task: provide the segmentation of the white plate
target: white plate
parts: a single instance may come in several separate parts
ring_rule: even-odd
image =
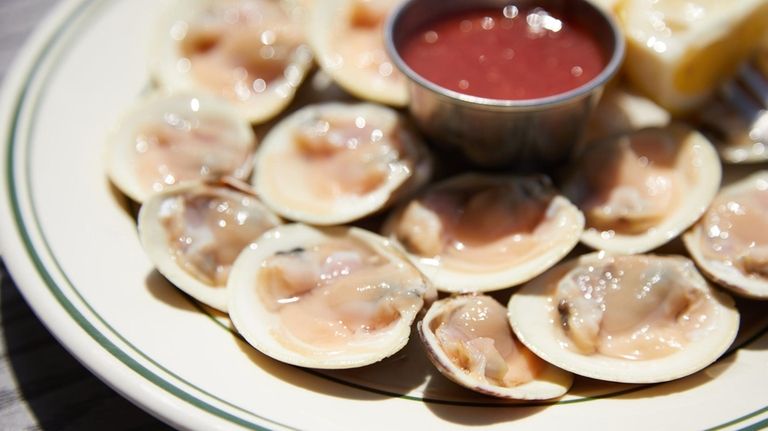
[[[357,370],[324,373],[279,364],[254,351],[229,331],[225,317],[213,315],[173,289],[153,271],[137,240],[134,221],[106,179],[102,157],[104,136],[120,114],[148,85],[146,54],[155,14],[166,5],[155,0],[78,0],[65,2],[38,30],[8,76],[0,108],[3,172],[0,215],[2,252],[16,281],[40,318],[81,361],[124,395],[175,426],[202,429],[248,428],[257,429],[418,429],[509,428],[512,424],[526,428],[589,428],[658,429],[748,428],[768,425],[768,319],[763,316],[766,304],[742,303],[745,319],[737,350],[698,374],[673,383],[645,386],[609,384],[580,379],[567,398],[550,405],[506,404],[471,394],[437,376],[417,343],[379,365]]]

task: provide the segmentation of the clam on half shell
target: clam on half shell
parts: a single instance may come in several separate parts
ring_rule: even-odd
[[[737,333],[740,318],[732,298],[725,293],[714,289],[698,272],[693,262],[684,257],[643,255],[613,256],[598,251],[556,266],[524,286],[511,296],[508,306],[510,323],[519,340],[542,359],[575,374],[603,380],[627,383],[649,383],[667,381],[691,374],[711,364],[731,345]]]
[[[441,373],[456,383],[481,393],[503,398],[527,400],[542,400],[556,398],[565,394],[572,384],[572,375],[545,362],[536,356],[517,340],[510,328],[506,309],[493,298],[479,295],[464,295],[448,298],[435,302],[418,325],[419,332],[429,357]]]
[[[232,293],[229,309],[231,319],[237,329],[251,345],[266,355],[283,362],[304,367],[334,369],[359,367],[377,362],[395,353],[405,346],[411,333],[411,325],[427,299],[433,299],[435,294],[421,274],[384,238],[358,228],[333,228],[317,229],[304,225],[294,224],[281,226],[266,233],[239,255],[233,267],[228,284]]]
[[[206,95],[189,93],[170,95],[154,94],[139,102],[125,114],[107,139],[106,159],[107,171],[112,182],[124,193],[137,202],[141,203],[154,193],[183,182],[228,176],[243,181],[251,174],[256,138],[249,124],[224,100]]]
[[[334,225],[356,220],[378,211],[396,199],[425,183],[431,175],[432,169],[431,157],[420,137],[395,110],[378,105],[363,104],[326,103],[306,106],[282,120],[265,137],[257,153],[256,168],[253,183],[260,197],[275,211],[286,218],[316,225]]]
[[[218,182],[192,182],[173,187],[148,199],[141,208],[138,220],[139,236],[143,247],[159,272],[180,289],[196,299],[218,310],[226,311],[229,298],[227,280],[233,263],[242,250],[264,232],[280,224],[281,220],[262,204],[245,186],[229,180]]]
[[[322,69],[332,77],[341,87],[360,98],[398,107],[403,107],[408,103],[407,81],[404,75],[394,66],[385,49],[383,27],[388,14],[404,0],[315,0],[310,10],[308,40]]]
[[[433,185],[411,201],[397,209],[385,223],[384,232],[400,244],[413,262],[432,282],[438,290],[452,292],[479,292],[497,290],[523,283],[539,274],[559,261],[577,244],[584,225],[583,215],[575,206],[557,192],[545,176],[524,177],[465,174]]]
[[[722,189],[704,216],[684,237],[686,248],[704,273],[715,282],[728,288],[739,295],[768,300],[768,171],[761,171]]]
[[[711,143],[699,133],[685,126],[674,124],[663,128],[650,128],[588,145],[575,162],[575,168],[563,185],[564,194],[582,210],[586,219],[586,228],[580,240],[595,249],[618,253],[643,253],[666,243],[692,225],[704,212],[716,194],[720,184],[722,168],[717,154]]]
[[[313,63],[311,50],[305,42],[304,27],[304,4],[297,0],[177,0],[158,25],[158,36],[153,46],[151,66],[154,78],[160,86],[173,92],[191,90],[208,92],[227,99],[234,104],[245,118],[254,123],[261,123],[275,116],[288,106]]]

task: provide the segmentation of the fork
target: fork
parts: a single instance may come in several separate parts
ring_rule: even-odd
[[[735,77],[724,85],[720,91],[721,98],[736,109],[749,126],[748,136],[756,144],[768,145],[768,77],[752,62],[748,62],[741,66]]]

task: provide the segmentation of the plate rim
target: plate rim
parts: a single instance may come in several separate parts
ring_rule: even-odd
[[[0,189],[0,230],[0,248],[8,270],[25,299],[29,302],[37,316],[62,345],[102,381],[141,408],[173,426],[189,428],[198,426],[219,429],[237,426],[260,430],[267,429],[265,424],[249,422],[209,405],[223,414],[219,415],[189,400],[195,396],[175,386],[172,391],[147,376],[125,361],[132,361],[146,372],[173,386],[172,383],[148,370],[118,346],[108,339],[66,298],[40,257],[24,221],[22,203],[17,196],[17,160],[25,160],[16,155],[18,148],[29,148],[28,141],[17,148],[17,128],[24,118],[34,118],[37,102],[29,99],[30,89],[36,83],[43,85],[55,65],[44,65],[58,49],[62,49],[68,42],[62,42],[56,37],[72,29],[72,22],[88,13],[96,13],[95,9],[108,3],[102,0],[64,0],[55,7],[29,36],[9,68],[0,93],[0,162],[5,170]],[[768,411],[768,406],[711,428],[718,429],[738,424]],[[768,424],[768,419],[763,419],[742,429],[757,429]],[[33,113],[26,116],[22,113],[28,109]],[[29,121],[30,131],[35,122]],[[273,422],[272,425],[289,426]]]
[[[19,128],[25,119],[34,118],[38,100],[30,100],[32,86],[44,85],[55,64],[45,64],[47,60],[55,63],[56,54],[74,40],[62,41],[75,29],[72,23],[91,14],[98,14],[98,8],[109,4],[102,0],[64,0],[53,8],[28,38],[11,64],[0,92],[0,131],[2,152],[0,159],[4,172],[0,192],[0,231],[0,247],[8,272],[36,315],[59,342],[80,362],[101,380],[137,406],[172,426],[187,428],[199,427],[222,429],[234,426],[258,430],[268,430],[272,427],[295,429],[264,417],[262,421],[248,421],[211,405],[143,366],[128,352],[116,345],[99,331],[64,294],[63,290],[52,277],[30,235],[31,230],[37,230],[45,243],[45,237],[35,219],[30,230],[23,214],[24,199],[18,196],[26,187],[16,184],[23,181],[16,164],[29,160],[17,153],[30,147],[28,142],[18,145]],[[61,269],[60,274],[66,279],[66,273]],[[30,131],[35,123],[29,121]]]

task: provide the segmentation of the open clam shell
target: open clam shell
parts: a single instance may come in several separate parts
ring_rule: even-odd
[[[572,384],[572,375],[549,364],[534,355],[516,339],[509,326],[505,308],[491,297],[479,295],[462,295],[441,300],[434,303],[418,326],[419,333],[430,359],[440,372],[454,382],[475,391],[496,397],[521,400],[545,400],[559,397],[565,394]]]
[[[705,215],[683,238],[687,249],[703,273],[715,282],[740,295],[760,299],[768,299],[768,171],[761,171],[722,189]]]
[[[383,31],[384,23],[389,13],[404,0],[319,0],[310,7],[308,40],[322,69],[327,73],[342,87],[359,98],[398,107],[405,107],[408,101],[407,81],[405,77],[392,63],[385,49]]]
[[[703,135],[683,125],[673,124],[667,127],[644,129],[587,146],[578,159],[572,174],[567,178],[563,187],[565,195],[583,211],[586,218],[586,227],[580,241],[593,248],[618,253],[642,253],[663,245],[692,225],[704,212],[716,194],[720,184],[722,168],[714,147]]]
[[[649,383],[667,381],[690,375],[714,362],[734,341],[739,325],[739,314],[731,297],[713,288],[696,270],[693,262],[683,257],[645,255],[615,256],[597,252],[560,264],[524,286],[511,297],[508,305],[510,322],[515,333],[523,344],[544,360],[575,374],[603,380],[627,383]]]
[[[304,4],[297,0],[177,0],[158,25],[158,33],[152,47],[151,71],[158,84],[171,92],[188,91],[207,92],[229,100],[246,119],[254,123],[264,122],[277,115],[288,106],[313,64],[312,54],[304,38]]]
[[[227,176],[244,181],[251,173],[256,140],[254,133],[247,121],[225,100],[200,93],[189,93],[170,95],[156,93],[135,104],[123,117],[107,139],[106,161],[108,176],[118,188],[132,199],[140,203],[147,199],[150,195],[182,182]]]
[[[411,325],[432,291],[423,276],[384,238],[358,228],[329,228],[319,229],[299,224],[280,226],[266,233],[240,255],[234,265],[228,286],[232,293],[229,308],[230,316],[237,329],[251,345],[266,355],[283,362],[304,367],[332,369],[351,368],[372,364],[394,354],[405,346],[411,333]]]
[[[425,183],[430,177],[432,170],[431,158],[421,138],[395,110],[378,105],[362,104],[324,103],[305,107],[282,120],[268,133],[258,151],[253,184],[262,199],[275,211],[286,218],[316,225],[332,225],[346,223],[377,212],[402,195]]]
[[[575,206],[557,192],[546,177],[524,177],[465,174],[435,184],[395,211],[385,223],[384,233],[398,242],[412,261],[432,282],[438,290],[450,292],[480,292],[497,290],[523,283],[539,274],[559,261],[577,244],[584,225],[583,215]]]
[[[198,300],[221,311],[226,311],[229,300],[227,281],[234,260],[247,245],[266,231],[280,224],[281,220],[259,201],[255,195],[243,185],[226,180],[221,182],[195,182],[183,184],[154,195],[144,203],[139,214],[138,223],[139,237],[146,253],[156,266],[158,271],[181,290]]]

